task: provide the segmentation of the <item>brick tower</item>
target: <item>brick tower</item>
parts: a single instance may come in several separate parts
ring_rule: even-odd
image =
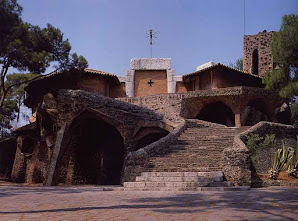
[[[262,32],[257,33],[259,34],[253,35],[244,35],[243,42],[243,68],[244,72],[246,72],[254,74],[261,76],[265,76],[267,71],[273,70],[273,58],[271,52],[271,46],[272,36],[274,32],[268,32],[265,30]]]

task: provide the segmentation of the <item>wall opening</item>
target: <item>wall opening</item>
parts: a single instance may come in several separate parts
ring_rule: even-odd
[[[133,151],[135,151],[148,145],[166,136],[169,132],[163,129],[156,127],[142,127],[138,132],[135,137],[136,137],[136,142],[134,146]]]
[[[234,127],[235,125],[235,116],[233,112],[227,105],[222,102],[216,102],[207,105],[203,108],[197,116],[196,118],[201,120],[208,121],[214,123],[222,124],[230,127]]]
[[[252,60],[252,73],[256,75],[260,74],[259,73],[259,66],[258,68],[259,64],[259,56],[258,49],[256,49],[253,51]]]
[[[77,184],[111,185],[119,185],[120,183],[124,157],[124,146],[122,137],[115,127],[109,124],[104,121],[92,118],[86,118],[81,120],[76,129],[78,131],[77,136],[77,142],[74,146],[74,155],[72,158],[74,162],[72,184]]]
[[[271,120],[268,114],[268,109],[266,105],[262,100],[258,99],[254,100],[251,100],[247,105],[241,114],[241,125],[246,126],[252,126],[261,121],[266,121]]]

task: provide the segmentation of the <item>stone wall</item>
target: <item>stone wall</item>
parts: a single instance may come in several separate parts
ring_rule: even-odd
[[[233,146],[225,149],[224,151],[223,160],[225,162],[223,171],[227,179],[233,181],[237,185],[251,185],[251,183],[255,181],[254,179],[256,178],[255,173],[267,173],[270,168],[272,164],[272,158],[273,152],[280,148],[281,142],[283,140],[285,140],[286,144],[295,147],[296,143],[296,137],[298,133],[298,129],[292,126],[269,122],[261,122],[259,123],[240,134],[235,137]],[[246,135],[250,133],[254,133],[264,137],[267,134],[276,134],[276,145],[267,149],[258,150],[255,155],[253,161],[248,150],[245,144],[247,140]]]
[[[258,51],[258,75],[261,76],[265,76],[267,71],[273,70],[273,58],[271,52],[271,46],[272,36],[274,32],[269,32],[263,31],[265,32],[259,32],[258,34],[254,35],[244,35],[243,40],[243,68],[244,72],[253,73],[253,53],[256,48]]]
[[[224,161],[223,170],[224,174],[227,180],[232,181],[235,185],[246,186],[250,186],[251,184],[251,170],[250,168],[251,164],[249,156],[248,150],[245,145],[241,140],[239,135],[235,136],[233,146],[231,147],[227,147],[223,152],[223,163]]]
[[[144,97],[132,98],[117,98],[120,100],[153,110],[163,114],[166,119],[173,121],[178,121],[183,118],[195,118],[203,107],[210,103],[217,102],[222,102],[228,106],[232,110],[235,115],[238,114],[237,121],[239,127],[240,123],[240,119],[239,116],[249,102],[249,101],[259,99],[271,110],[268,114],[271,121],[276,121],[274,113],[275,108],[277,108],[281,106],[284,100],[279,97],[276,91],[266,90],[262,88],[242,87],[232,87],[230,88],[222,88],[215,90],[202,90],[184,93],[153,95]]]
[[[247,140],[246,135],[252,133],[257,134],[261,137],[265,137],[266,135],[275,134],[275,144],[272,146],[265,149],[257,149],[255,153],[251,157],[253,165],[253,170],[257,173],[263,174],[267,174],[271,166],[272,166],[273,154],[278,149],[282,147],[282,141],[288,146],[295,148],[297,145],[297,141],[296,141],[298,133],[298,128],[294,128],[293,126],[275,123],[269,122],[260,122],[248,130],[241,134],[240,139],[245,143]]]
[[[5,139],[0,142],[0,178],[10,178],[11,173],[13,165],[15,153],[16,151],[16,139],[14,138],[7,138],[9,139]]]
[[[27,156],[21,152],[22,146],[20,140],[16,157],[14,169],[14,180],[21,182],[35,183],[36,182],[43,182],[50,186],[59,182],[71,183],[73,170],[70,163],[73,152],[69,150],[77,145],[74,136],[76,129],[84,119],[92,119],[104,122],[117,130],[123,139],[124,151],[124,156],[137,149],[135,148],[141,148],[148,143],[153,142],[165,135],[176,127],[177,123],[173,121],[165,119],[162,113],[155,112],[147,108],[134,105],[96,94],[78,90],[60,90],[57,97],[49,96],[45,96],[37,111],[37,120],[40,125],[40,131],[44,131],[45,137],[38,138],[38,143],[31,154]],[[44,119],[50,117],[53,123],[53,127],[55,128],[53,140],[56,140],[56,143],[48,147],[44,145],[44,141],[47,140],[48,132],[42,128],[46,126]],[[57,140],[58,134],[64,126],[66,125],[60,144],[57,144]],[[156,140],[147,138],[150,134],[154,134]],[[19,139],[23,139],[20,135]],[[127,176],[124,173],[123,177]]]

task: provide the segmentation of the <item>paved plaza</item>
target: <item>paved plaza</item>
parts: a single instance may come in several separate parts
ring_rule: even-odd
[[[298,188],[286,188],[276,187],[257,189],[253,189],[249,191],[235,192],[159,192],[148,191],[146,192],[128,191],[121,191],[121,187],[110,192],[111,188],[104,189],[98,186],[44,187],[12,186],[3,185],[0,188],[0,220],[20,220],[18,221],[33,220],[149,220],[228,220],[298,220]]]

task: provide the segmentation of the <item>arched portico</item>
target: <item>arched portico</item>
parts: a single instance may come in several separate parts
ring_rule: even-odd
[[[230,108],[224,103],[219,101],[219,102],[210,103],[203,107],[199,113],[196,118],[202,120],[225,125],[231,127],[235,126],[235,117],[233,112],[231,108]]]
[[[85,112],[76,118],[71,125],[68,132],[71,134],[70,143],[66,149],[62,157],[60,176],[60,181],[72,184],[83,184],[106,185],[119,185],[121,182],[121,176],[124,159],[124,140],[120,133],[115,126],[99,117],[99,116],[91,112]]]

